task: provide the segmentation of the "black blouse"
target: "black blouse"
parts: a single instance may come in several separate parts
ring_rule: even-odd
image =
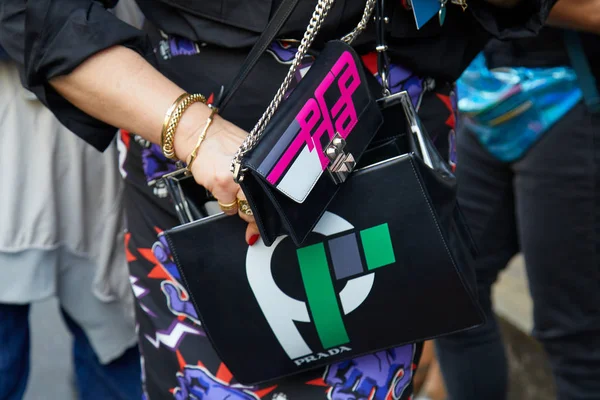
[[[23,83],[47,105],[64,125],[101,151],[109,144],[115,133],[115,129],[85,114],[70,104],[49,86],[48,80],[56,76],[68,73],[89,57],[102,50],[120,44],[135,50],[156,66],[156,61],[150,41],[145,33],[122,22],[106,9],[115,6],[116,0],[95,1],[91,0],[4,0],[0,5],[0,43],[13,58],[23,65]],[[388,26],[388,41],[393,62],[398,63],[421,75],[432,77],[439,81],[453,82],[492,36],[503,39],[533,36],[540,30],[555,0],[523,0],[516,8],[508,10],[496,8],[483,0],[469,0],[466,12],[448,2],[448,10],[445,24],[441,28],[436,17],[420,30],[416,29],[411,11],[404,9],[400,0],[387,0],[386,14],[390,19]],[[229,48],[233,52],[242,54],[258,37],[281,0],[136,0],[150,24],[168,33],[181,36],[218,48]],[[360,18],[365,0],[337,0],[328,16],[316,45],[350,31]],[[315,0],[302,0],[280,34],[285,38],[300,38],[316,4]],[[373,34],[368,29],[357,41],[356,46],[372,50]]]

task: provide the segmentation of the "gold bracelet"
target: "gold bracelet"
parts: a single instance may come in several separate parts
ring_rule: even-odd
[[[214,120],[214,116],[218,113],[218,108],[211,106],[213,105],[207,105],[211,110],[211,114],[210,114],[202,131],[199,137],[194,149],[190,155],[190,158],[186,168],[191,174],[191,168],[194,161],[196,160],[199,149],[206,137],[208,130],[212,124]]]
[[[206,98],[200,94],[195,94],[191,95],[187,93],[183,93],[172,105],[167,112],[163,126],[163,131],[161,135],[161,145],[163,153],[168,159],[175,159],[174,138],[176,130],[184,112],[186,111],[188,107],[194,103],[199,102],[206,103]]]
[[[172,104],[167,111],[165,115],[161,132],[161,149],[165,149],[166,136],[166,132],[172,115],[174,111],[181,102],[186,98],[191,95],[185,92],[179,96]]]
[[[467,0],[451,0],[451,3],[457,5],[461,6],[464,13],[468,7]]]

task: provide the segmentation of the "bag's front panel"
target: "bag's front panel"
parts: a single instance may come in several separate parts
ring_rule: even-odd
[[[302,247],[297,248],[289,238],[279,238],[268,248],[260,241],[249,249],[244,242],[245,223],[236,218],[217,217],[213,222],[195,224],[194,235],[181,228],[167,234],[177,255],[177,261],[206,330],[221,357],[238,380],[244,383],[254,383],[280,377],[374,351],[471,327],[481,322],[477,308],[458,275],[410,157],[405,157],[357,173],[344,186]]]

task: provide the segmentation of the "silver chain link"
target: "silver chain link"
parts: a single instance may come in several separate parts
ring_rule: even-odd
[[[237,183],[243,179],[241,168],[242,157],[256,146],[264,130],[281,103],[298,68],[301,62],[312,43],[335,0],[319,0],[311,17],[310,21],[298,48],[296,55],[284,80],[268,107],[252,130],[246,138],[236,153],[232,161],[231,170],[234,176],[234,179]],[[366,27],[375,6],[376,0],[367,0],[363,14],[360,21],[353,31],[343,37],[341,40],[350,45]]]

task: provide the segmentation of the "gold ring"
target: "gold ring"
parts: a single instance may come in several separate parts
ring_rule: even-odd
[[[248,216],[253,216],[253,212],[247,200],[239,199],[238,201],[238,205],[239,211]]]
[[[219,201],[217,201],[219,206],[221,209],[221,210],[225,212],[230,211],[236,209],[238,204],[237,200],[233,202],[228,204],[224,204]]]

